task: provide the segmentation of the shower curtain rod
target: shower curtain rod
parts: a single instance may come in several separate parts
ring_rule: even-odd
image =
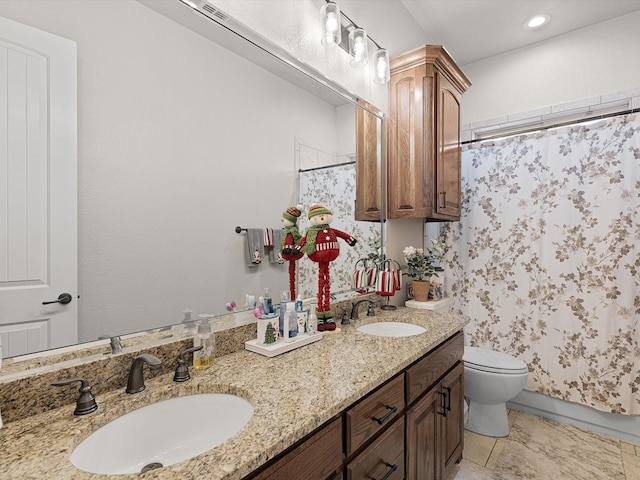
[[[590,121],[597,120],[631,114],[640,112],[640,108],[635,108],[622,111],[605,114],[595,115],[591,117],[588,117],[577,120],[575,119],[539,127],[532,127],[521,130],[514,130],[513,132],[498,134],[491,136],[461,142],[461,145],[466,145],[486,141],[494,140],[514,136],[561,127],[565,126],[574,125]]]
[[[352,165],[356,163],[355,161],[349,161],[351,162],[346,162],[335,164],[325,166],[317,167],[306,169],[299,169],[297,172],[302,173],[326,169],[343,166]]]

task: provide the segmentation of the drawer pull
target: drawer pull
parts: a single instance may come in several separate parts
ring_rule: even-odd
[[[396,464],[393,464],[385,463],[386,466],[390,468],[389,469],[381,480],[387,480],[397,469],[398,468]]]
[[[372,420],[376,421],[380,425],[386,421],[391,415],[397,411],[397,407],[395,406],[391,406],[387,405],[386,407],[389,411],[383,416],[379,418],[375,417],[372,417]]]
[[[442,408],[443,408],[442,412],[437,412],[438,414],[444,416],[442,417],[446,417],[447,416],[446,401],[447,394],[444,392],[441,391],[436,393],[442,397]]]
[[[447,411],[451,411],[451,388],[449,387],[444,387],[444,388],[446,391],[446,407],[445,407]]]

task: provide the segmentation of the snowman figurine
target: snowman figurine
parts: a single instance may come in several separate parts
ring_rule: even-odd
[[[348,245],[352,246],[356,245],[356,239],[345,232],[329,227],[333,217],[331,211],[320,205],[315,205],[309,208],[308,216],[311,226],[305,231],[305,236],[300,239],[292,252],[301,252],[307,254],[308,258],[319,264],[317,307],[316,315],[318,319],[318,331],[335,330],[336,325],[332,318],[330,302],[330,271],[329,264],[339,256],[339,249],[338,236],[346,241]]]
[[[301,214],[302,205],[298,205],[288,208],[282,215],[281,222],[284,228],[285,233],[280,246],[280,254],[283,259],[289,262],[289,284],[291,299],[296,299],[295,282],[295,273],[296,261],[305,255],[300,251],[294,253],[293,249],[302,236],[298,230],[297,221]]]

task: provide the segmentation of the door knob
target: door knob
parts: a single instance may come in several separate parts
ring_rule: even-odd
[[[60,294],[57,300],[52,301],[42,302],[43,305],[58,303],[63,304],[67,304],[71,302],[72,298],[71,294],[67,293],[63,293],[61,294]]]

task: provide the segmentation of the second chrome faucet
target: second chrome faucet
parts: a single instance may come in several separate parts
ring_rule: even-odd
[[[154,356],[149,354],[142,354],[134,357],[128,378],[128,382],[126,390],[126,393],[133,394],[141,392],[146,388],[144,382],[143,367],[145,363],[153,370],[158,369],[162,364],[161,360]]]

